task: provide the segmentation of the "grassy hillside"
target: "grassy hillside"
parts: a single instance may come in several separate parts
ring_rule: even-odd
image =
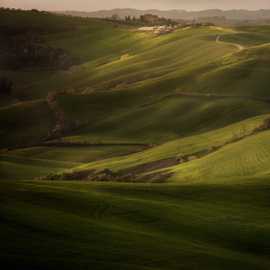
[[[256,270],[269,269],[269,226],[270,218],[268,209],[269,199],[269,186],[258,182],[253,185],[224,186],[190,185],[184,187],[175,185],[142,185],[53,183],[47,182],[22,182],[12,183],[4,181],[0,183],[1,203],[0,211],[1,215],[0,235],[6,246],[0,256],[2,262],[11,269],[18,267],[22,269],[81,269],[90,266],[94,269],[163,269],[225,269],[232,268]]]
[[[13,83],[11,94],[0,94],[0,235],[4,248],[0,255],[0,263],[10,269],[154,269],[218,270],[233,269],[266,270],[270,267],[269,247],[270,223],[269,205],[270,119],[269,73],[270,45],[270,27],[240,27],[233,29],[214,27],[196,27],[180,28],[167,35],[140,32],[136,28],[103,20],[78,18],[33,11],[15,11],[0,9],[0,82],[7,79]],[[72,61],[65,65],[53,60],[54,56]],[[7,65],[6,60],[11,59],[20,66]]]
[[[0,135],[1,147],[13,147],[25,145],[34,144],[46,139],[48,135],[53,128],[55,124],[54,116],[49,107],[46,101],[42,100],[34,100],[36,101],[18,103],[8,106],[0,107],[0,114],[1,130]]]
[[[176,175],[172,178],[182,181],[189,182],[193,180],[206,182],[206,178],[210,181],[217,182],[217,179],[227,182],[232,182],[243,181],[243,179],[247,178],[252,181],[251,177],[264,176],[269,176],[269,166],[268,166],[270,157],[269,152],[269,142],[270,135],[269,130],[236,143],[227,146],[223,149],[213,154],[199,160],[191,162],[188,164],[180,166],[176,170]]]
[[[0,152],[0,179],[21,180],[43,177],[52,173],[60,173],[68,169],[80,166],[87,163],[116,156],[122,156],[139,151],[144,147],[133,145],[108,145],[86,146],[82,145],[80,146],[41,146],[5,151]]]
[[[16,156],[4,155],[0,155],[0,179],[19,180],[23,180],[26,178],[30,179],[37,178],[43,175],[47,175],[53,172],[57,173],[57,172],[65,170],[65,169],[74,167],[79,165],[79,163],[66,162],[60,161],[41,159],[25,158]]]
[[[269,27],[249,27],[233,29],[214,27],[181,28],[168,35],[157,36],[152,33],[143,33],[134,28],[100,20],[75,18],[35,12],[0,11],[3,13],[2,29],[9,29],[1,35],[16,35],[23,33],[27,29],[40,38],[41,42],[55,48],[61,48],[80,61],[68,70],[44,70],[39,67],[25,70],[1,70],[14,81],[13,97],[17,96],[24,100],[10,105],[11,100],[0,108],[1,128],[1,147],[10,148],[36,145],[36,148],[9,152],[7,156],[47,160],[89,163],[82,168],[124,168],[181,155],[192,155],[195,150],[202,151],[217,147],[221,147],[229,141],[228,136],[242,133],[244,123],[262,122],[265,114],[269,113],[268,81],[269,37]],[[47,94],[52,92],[61,93],[55,96],[55,105],[50,104]],[[204,137],[216,138],[222,134],[220,141],[206,142],[200,140]],[[146,145],[153,148],[132,155],[122,156],[141,149]],[[56,138],[58,144],[44,147],[43,143]],[[63,126],[58,135],[52,135],[60,121]],[[34,155],[29,157],[20,154],[33,151]],[[52,28],[53,23],[58,25],[57,29]],[[36,149],[40,149],[41,153],[35,154]],[[104,149],[95,149],[95,145]],[[22,178],[29,175],[22,173]]]
[[[155,144],[191,134],[221,127],[250,117],[269,112],[268,105],[268,46],[253,47],[240,52],[230,43],[216,41],[217,36],[239,35],[239,32],[226,29],[205,27],[185,30],[180,29],[170,35],[158,36],[139,32],[134,29],[93,20],[85,20],[82,25],[74,30],[68,30],[41,35],[47,43],[56,48],[63,48],[73,56],[80,59],[81,64],[77,65],[66,71],[48,70],[17,71],[3,70],[4,74],[14,80],[14,94],[25,99],[45,98],[49,92],[59,91],[67,93],[58,98],[59,105],[71,122],[77,124],[76,132],[72,131],[70,135],[82,136],[88,140],[115,141],[138,141]],[[192,96],[182,96],[178,93],[184,93]],[[73,39],[75,31],[77,38]]]
[[[208,132],[186,137],[168,142],[144,151],[130,155],[126,157],[118,157],[81,166],[84,168],[86,167],[91,169],[98,168],[122,169],[145,163],[156,161],[168,158],[186,156],[191,156],[203,151],[208,151],[214,148],[222,147],[217,153],[221,150],[228,144],[233,148],[236,143],[241,143],[245,139],[252,139],[258,136],[262,133],[251,136],[254,130],[258,129],[263,124],[266,119],[269,119],[269,115],[264,115],[253,118],[223,128]],[[254,148],[256,148],[257,144],[254,144]],[[238,158],[238,154],[233,157]],[[233,144],[231,141],[237,141]],[[194,170],[190,170],[191,174]],[[220,166],[222,166],[221,162]]]

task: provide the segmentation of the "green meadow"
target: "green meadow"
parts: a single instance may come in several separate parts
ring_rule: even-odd
[[[12,81],[11,95],[0,95],[0,236],[1,242],[0,263],[7,269],[78,269],[219,270],[227,269],[266,270],[270,269],[270,185],[270,98],[269,93],[270,77],[270,26],[225,28],[208,26],[178,28],[170,34],[162,35],[139,31],[134,27],[106,20],[71,17],[42,12],[6,10],[0,11],[0,79],[5,77]],[[71,67],[65,69],[45,67],[37,64],[13,69],[4,63],[15,52],[9,45],[16,39],[20,40],[27,34],[49,53],[60,49],[73,60]]]

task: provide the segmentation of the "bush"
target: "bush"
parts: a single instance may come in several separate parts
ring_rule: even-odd
[[[0,95],[11,95],[13,85],[12,81],[5,77],[1,77],[3,78],[0,78]]]

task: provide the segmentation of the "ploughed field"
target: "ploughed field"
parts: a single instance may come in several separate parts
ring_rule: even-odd
[[[0,10],[0,33],[0,227],[0,236],[3,247],[0,256],[0,262],[9,269],[207,269],[270,269],[270,213],[269,209],[270,113],[269,77],[270,73],[270,26],[228,28],[212,27],[180,28],[167,35],[156,35],[150,32],[142,32],[133,27],[98,19],[87,19],[34,12]],[[11,82],[12,88],[8,91],[7,82]]]

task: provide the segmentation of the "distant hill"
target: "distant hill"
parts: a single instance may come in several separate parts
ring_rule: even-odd
[[[202,18],[211,17],[224,17],[228,20],[270,20],[270,10],[258,10],[254,11],[246,10],[229,10],[223,11],[225,10],[214,9],[199,11],[172,10],[148,10],[126,9],[114,9],[112,10],[102,10],[94,12],[67,11],[61,13],[63,13],[74,16],[89,17],[105,18],[117,14],[120,18],[124,18],[126,16],[133,16],[137,17],[144,14],[149,13],[163,17],[178,20],[176,19],[189,20],[198,19]]]

